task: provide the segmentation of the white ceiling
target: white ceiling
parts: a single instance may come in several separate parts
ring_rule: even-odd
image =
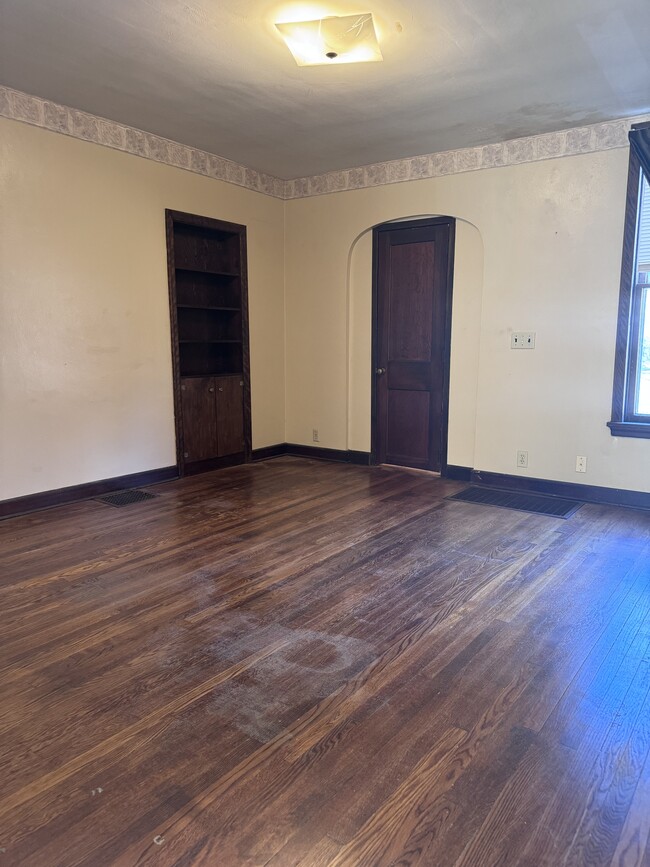
[[[646,0],[360,0],[340,0],[320,6],[259,0],[0,0],[0,83],[191,145],[285,178],[460,147],[465,147],[650,111],[650,3]],[[272,23],[299,5],[320,14],[375,13],[385,62],[298,68]]]

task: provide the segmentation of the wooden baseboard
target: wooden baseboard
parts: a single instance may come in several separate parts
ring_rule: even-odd
[[[245,454],[242,452],[231,455],[200,461],[185,463],[184,470],[184,475],[189,476],[221,469],[245,463]]]
[[[16,498],[0,501],[0,518],[6,518],[41,510],[64,504],[92,498],[116,491],[151,485],[177,478],[178,470],[176,465],[97,481],[41,492]]]
[[[482,471],[454,465],[448,465],[444,474],[446,478],[461,481],[470,481],[474,484],[519,491],[525,491],[567,498],[595,504],[614,505],[650,510],[650,493],[614,488],[563,482]],[[99,496],[115,491],[152,485],[177,478],[178,472],[176,465],[33,494],[7,500],[0,501],[0,518],[7,518]],[[254,450],[251,457],[255,461],[266,460],[284,455],[295,456],[367,466],[371,464],[371,455],[367,452],[331,449],[295,444],[282,443]]]
[[[282,443],[253,450],[251,458],[253,462],[261,461],[283,456],[287,454],[286,447],[286,443]]]
[[[471,471],[471,482],[474,484],[516,491],[524,491],[566,498],[595,504],[623,506],[650,510],[650,493],[614,488],[556,481],[476,470]]]
[[[463,466],[448,464],[441,475],[445,478],[454,480],[471,482],[472,474],[472,468]]]
[[[349,452],[346,450],[342,450],[312,446],[298,444],[286,443],[286,455],[305,457],[313,459],[349,463],[350,461]]]
[[[348,450],[349,462],[356,465],[365,466],[372,466],[372,456],[370,452],[354,450]]]
[[[253,461],[266,460],[282,456],[304,457],[314,459],[355,464],[367,466],[371,464],[371,453],[354,450],[342,450],[288,443],[282,443],[253,450],[252,457]]]

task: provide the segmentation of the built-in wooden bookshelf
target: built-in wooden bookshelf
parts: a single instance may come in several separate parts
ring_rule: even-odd
[[[166,211],[169,278],[178,462],[180,473],[198,472],[250,459],[250,401],[246,248],[246,228],[239,225],[170,210]]]

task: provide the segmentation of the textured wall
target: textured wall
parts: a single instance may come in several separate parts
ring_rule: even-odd
[[[650,468],[645,441],[612,438],[606,425],[610,412],[628,152],[623,148],[291,201],[286,203],[287,440],[310,443],[312,427],[319,428],[321,445],[337,448],[369,449],[370,339],[370,242],[363,232],[377,223],[410,215],[445,214],[461,219],[457,250],[453,316],[449,462],[491,471],[650,491]],[[537,332],[537,347],[533,352],[509,349],[512,330]],[[529,469],[516,469],[516,450],[529,451]],[[575,474],[575,455],[588,456],[588,473]]]
[[[0,499],[175,464],[175,458],[164,209],[173,208],[248,225],[252,381],[253,447],[284,441],[283,203],[269,196],[13,121],[0,121]]]

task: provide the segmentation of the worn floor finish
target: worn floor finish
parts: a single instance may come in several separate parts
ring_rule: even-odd
[[[397,865],[558,867],[562,865],[650,866],[650,515],[632,510],[586,506],[568,521],[443,500],[463,485],[396,469],[371,469],[286,458],[156,486],[157,499],[119,510],[91,501],[0,523],[2,614],[0,865],[12,865]]]

